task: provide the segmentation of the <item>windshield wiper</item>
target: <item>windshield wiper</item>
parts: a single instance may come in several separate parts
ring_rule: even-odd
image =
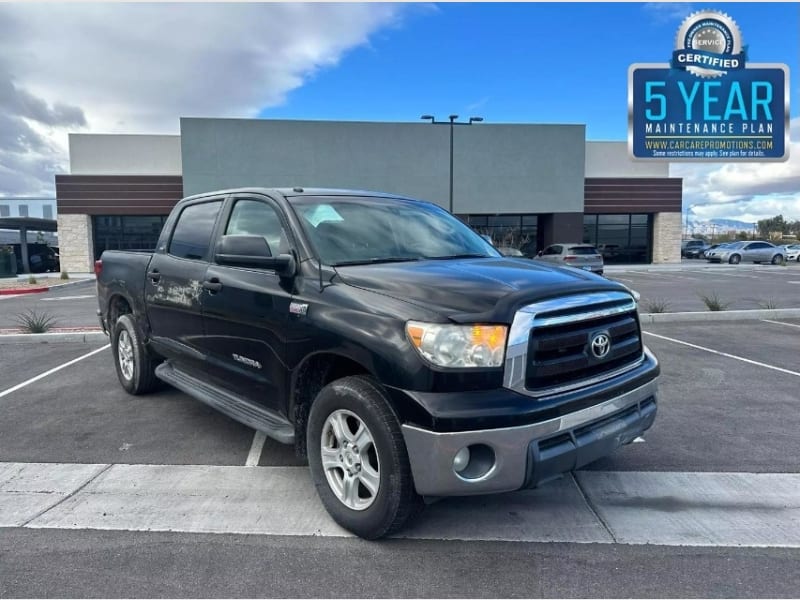
[[[403,262],[419,261],[420,257],[383,257],[381,258],[376,258],[347,261],[341,261],[333,264],[334,267],[341,266],[350,266],[374,264],[386,263]]]
[[[440,256],[429,256],[423,257],[427,260],[447,260],[452,259],[475,258],[489,258],[489,256],[484,254],[474,253],[465,253],[463,254],[459,254]]]

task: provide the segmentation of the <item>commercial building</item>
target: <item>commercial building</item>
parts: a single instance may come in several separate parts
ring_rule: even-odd
[[[180,197],[217,189],[251,186],[280,187],[336,187],[389,192],[429,200],[451,210],[478,231],[491,235],[497,245],[520,247],[530,254],[556,241],[587,241],[601,246],[608,262],[679,262],[682,180],[668,177],[668,164],[634,163],[628,159],[625,142],[586,142],[584,125],[405,123],[182,118],[180,136],[71,134],[70,139],[70,173],[55,176],[62,268],[74,272],[89,272],[93,261],[107,248],[152,248],[167,214]]]

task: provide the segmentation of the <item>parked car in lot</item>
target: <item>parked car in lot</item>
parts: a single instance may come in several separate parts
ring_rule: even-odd
[[[683,240],[681,244],[681,256],[687,258],[698,258],[701,252],[710,246],[703,240],[691,239],[693,240]]]
[[[684,255],[688,259],[699,259],[704,257],[706,251],[712,247],[708,244],[704,244],[701,246],[696,245],[686,249]]]
[[[712,251],[716,250],[718,248],[725,247],[729,244],[727,243],[723,243],[719,244],[714,244],[703,250],[701,257],[702,258],[708,259],[709,257],[709,253]]]
[[[603,258],[599,251],[592,245],[577,243],[561,243],[548,246],[535,257],[535,260],[544,261],[560,266],[570,266],[593,272],[602,275],[604,270],[604,263]]]
[[[707,253],[707,259],[712,262],[726,262],[732,264],[737,264],[742,262],[782,264],[785,260],[786,254],[784,249],[765,241],[741,241],[732,243],[714,250]]]
[[[48,245],[44,243],[29,243],[27,247],[30,270],[33,273],[56,272],[60,271],[60,257],[57,248]],[[11,244],[15,255],[17,264],[17,273],[24,273],[21,243]]]
[[[786,261],[795,261],[800,262],[800,244],[794,244],[790,245],[784,246],[786,253]]]
[[[620,245],[616,244],[598,244],[596,247],[599,252],[604,259],[613,259],[617,257],[621,254],[621,249]]]
[[[158,378],[282,443],[293,444],[298,455],[307,458],[317,492],[334,521],[360,536],[374,539],[398,530],[422,508],[424,498],[492,493],[534,487],[609,454],[653,425],[657,409],[658,362],[643,344],[634,293],[622,285],[583,270],[556,268],[545,263],[505,258],[453,215],[433,204],[393,196],[352,191],[255,188],[208,193],[180,200],[167,219],[154,252],[105,251],[96,265],[100,324],[110,335],[115,368],[122,388],[134,395],[150,391]]]

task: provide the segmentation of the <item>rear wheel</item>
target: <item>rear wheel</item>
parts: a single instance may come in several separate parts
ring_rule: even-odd
[[[380,385],[369,376],[351,376],[329,383],[316,397],[309,414],[307,437],[307,451],[312,477],[318,493],[329,514],[338,524],[363,538],[376,539],[398,530],[422,509],[422,499],[415,493],[407,452],[399,423]]]
[[[776,254],[771,261],[773,265],[779,265],[783,264],[784,260],[784,256],[780,254]]]
[[[729,259],[729,264],[739,264],[741,261],[741,256],[737,254],[733,254]]]
[[[158,383],[154,373],[157,362],[143,343],[137,327],[131,315],[125,314],[117,320],[112,333],[112,351],[118,378],[123,388],[129,393],[135,395],[143,394],[153,390]]]

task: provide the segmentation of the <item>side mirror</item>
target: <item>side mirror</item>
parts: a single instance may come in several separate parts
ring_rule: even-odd
[[[261,268],[275,270],[280,277],[293,277],[296,272],[296,265],[293,256],[286,254],[273,256],[268,243],[263,236],[243,235],[226,235],[221,238],[217,244],[215,254],[215,260],[220,264],[233,266]]]

